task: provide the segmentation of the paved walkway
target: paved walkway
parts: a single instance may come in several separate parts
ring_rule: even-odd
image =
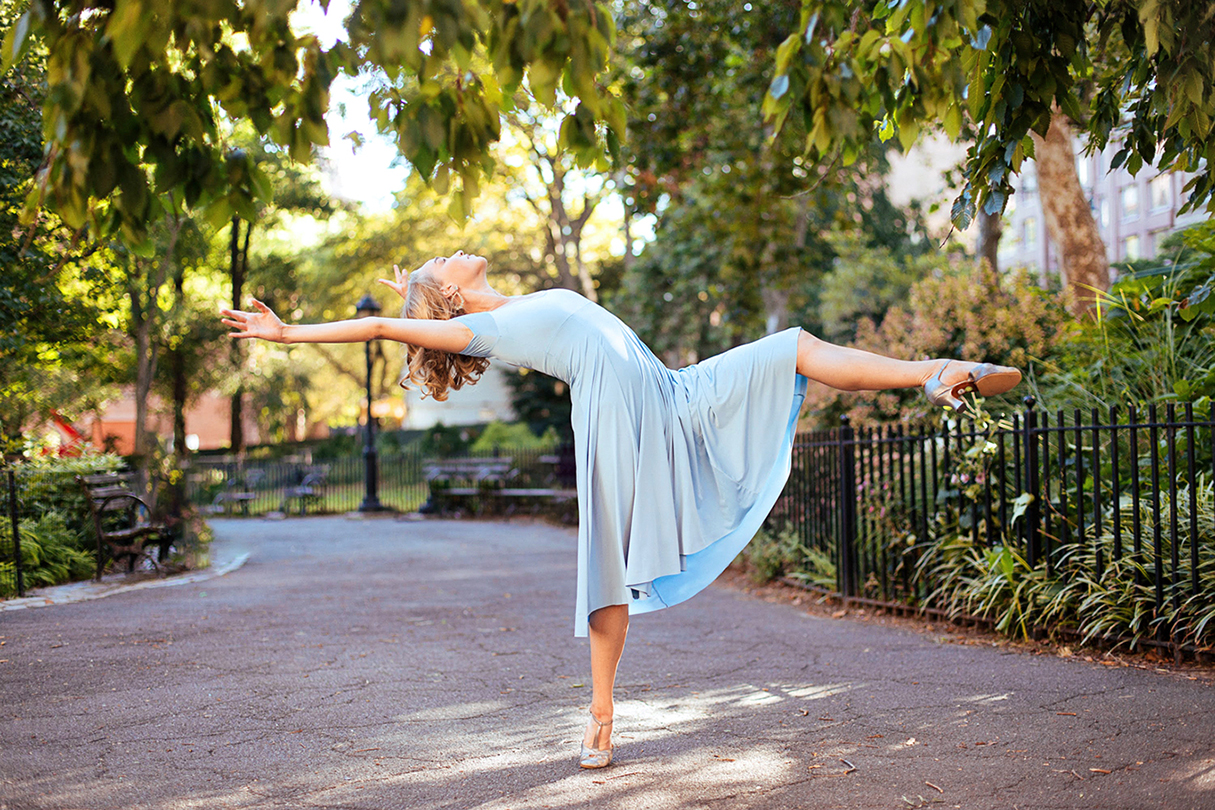
[[[716,587],[687,604],[636,619],[620,672],[616,764],[606,771],[580,772],[573,764],[588,697],[586,641],[572,639],[574,532],[541,524],[315,518],[282,522],[215,520],[220,556],[251,555],[241,568],[208,581],[115,594],[105,599],[0,613],[0,810],[123,808],[628,808],[974,808],[1215,809],[1215,687],[1208,681],[980,646],[943,643],[926,634],[818,616]]]

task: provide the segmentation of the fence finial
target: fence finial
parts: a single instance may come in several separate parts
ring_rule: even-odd
[[[1036,404],[1036,398],[1032,395],[1027,395],[1022,400],[1027,409],[1033,409]]]

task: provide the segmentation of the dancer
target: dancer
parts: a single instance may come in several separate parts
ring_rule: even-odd
[[[394,266],[394,279],[379,279],[405,299],[404,318],[370,318],[309,325],[285,325],[264,303],[254,300],[255,311],[222,310],[234,338],[259,338],[282,343],[335,343],[387,339],[407,344],[408,380],[436,399],[445,400],[449,391],[477,381],[491,357],[565,380],[572,392],[579,516],[575,636],[590,636],[593,697],[579,761],[582,768],[604,768],[612,758],[613,686],[631,615],[655,610],[687,600],[715,579],[754,535],[777,500],[789,474],[792,442],[808,379],[845,391],[921,387],[932,404],[962,409],[964,394],[994,395],[1011,389],[1022,377],[1017,369],[948,359],[904,361],[827,343],[794,326],[680,370],[668,370],[621,320],[574,291],[554,289],[521,296],[503,296],[488,283],[486,259],[458,251],[450,257],[435,257],[408,275]]]

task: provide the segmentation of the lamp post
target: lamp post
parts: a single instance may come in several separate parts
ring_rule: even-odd
[[[365,496],[358,512],[377,512],[386,510],[378,498],[378,459],[375,447],[374,420],[372,413],[372,367],[371,340],[365,342],[366,370],[367,420],[363,454],[365,463]],[[381,311],[381,306],[370,294],[366,294],[356,305],[356,316],[360,318],[377,316]]]

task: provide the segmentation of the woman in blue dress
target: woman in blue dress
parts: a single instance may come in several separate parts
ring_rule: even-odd
[[[407,379],[439,401],[451,390],[476,382],[492,358],[552,375],[570,385],[579,501],[578,576],[574,628],[576,636],[589,636],[593,688],[589,719],[579,759],[583,768],[598,768],[610,764],[614,681],[631,615],[658,609],[686,600],[712,582],[754,535],[779,496],[789,473],[793,437],[808,380],[846,391],[921,387],[932,404],[962,408],[965,393],[988,396],[1009,390],[1021,380],[1017,369],[945,359],[904,361],[827,343],[794,326],[680,370],[668,370],[624,323],[604,309],[573,291],[556,289],[516,297],[501,295],[488,284],[486,259],[460,251],[449,257],[435,257],[407,276],[394,266],[395,279],[380,279],[405,299],[405,318],[370,318],[309,325],[285,325],[264,303],[254,300],[255,311],[222,310],[235,338],[259,338],[282,343],[333,343],[391,339],[407,345]]]

